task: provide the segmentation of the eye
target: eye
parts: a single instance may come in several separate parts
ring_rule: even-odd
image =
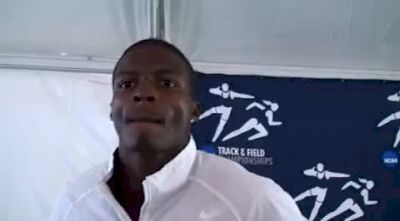
[[[170,88],[178,86],[176,85],[178,84],[172,81],[167,79],[163,79],[161,82],[161,84],[163,87]]]
[[[122,81],[118,83],[117,88],[122,90],[126,90],[132,88],[133,86],[133,82],[131,81]]]

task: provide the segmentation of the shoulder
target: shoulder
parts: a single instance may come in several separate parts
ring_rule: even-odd
[[[211,185],[217,188],[221,188],[226,189],[228,184],[234,188],[242,187],[242,191],[249,193],[253,191],[257,190],[266,186],[271,186],[274,182],[268,178],[262,177],[250,172],[240,164],[232,160],[222,157],[216,155],[210,154],[200,151],[199,150],[195,161],[193,172],[194,176],[203,179]]]
[[[283,189],[276,183],[271,179],[255,175],[253,179],[258,187],[258,194],[252,208],[252,213],[249,214],[252,220],[263,220],[267,218],[272,220],[281,221],[287,220],[300,221],[306,220],[301,213],[298,207],[292,197]]]
[[[64,190],[59,194],[58,201],[53,210],[50,219],[51,221],[66,220],[71,211],[79,202],[83,200],[91,194],[97,191],[100,183],[104,183],[106,173],[107,165],[105,162],[104,164],[99,165],[92,168],[78,176],[75,180],[67,184]]]
[[[197,154],[195,162],[195,166],[198,170],[199,171],[203,171],[207,172],[208,175],[220,175],[218,174],[222,169],[226,175],[227,172],[228,177],[236,176],[240,176],[244,174],[247,174],[248,172],[243,166],[236,162],[216,155],[203,152],[204,151],[197,151]]]
[[[106,181],[107,171],[107,163],[103,163],[92,168],[79,175],[77,178],[67,185],[66,190],[65,188],[65,193],[69,194],[78,198],[82,196],[82,194],[84,194],[96,187],[99,183],[103,183]]]
[[[199,151],[195,165],[194,179],[196,179],[216,192],[227,201],[247,220],[261,221],[267,219],[279,221],[288,220],[305,220],[299,210],[292,197],[270,178],[260,176],[246,170],[243,166],[238,163],[228,159]]]

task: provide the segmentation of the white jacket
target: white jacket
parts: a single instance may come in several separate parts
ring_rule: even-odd
[[[143,182],[145,197],[145,201],[141,209],[140,221],[296,221],[305,220],[292,198],[272,180],[249,172],[240,165],[230,160],[196,150],[196,146],[192,138],[189,143],[183,151],[159,171],[147,177]],[[53,221],[130,221],[129,217],[113,196],[106,183],[112,174],[112,159],[109,163],[95,168],[82,176],[66,189],[62,195],[56,209],[49,220]]]

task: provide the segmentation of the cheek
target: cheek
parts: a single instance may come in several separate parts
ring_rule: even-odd
[[[123,104],[120,100],[116,99],[113,98],[111,105],[111,113],[112,117],[111,118],[112,120],[115,124],[122,121],[123,111]]]
[[[187,127],[191,125],[190,122],[190,121],[192,117],[192,113],[191,109],[190,109],[187,101],[179,101],[181,102],[176,102],[173,106],[174,108],[167,114],[170,114],[174,125],[172,126],[181,127]]]

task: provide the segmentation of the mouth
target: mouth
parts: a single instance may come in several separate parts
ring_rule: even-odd
[[[160,118],[143,117],[139,117],[137,118],[127,118],[126,120],[126,124],[161,124],[159,125],[164,124],[164,120]]]

